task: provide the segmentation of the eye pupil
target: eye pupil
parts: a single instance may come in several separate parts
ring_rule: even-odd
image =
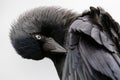
[[[40,40],[41,38],[41,36],[39,35],[35,35],[36,38]]]

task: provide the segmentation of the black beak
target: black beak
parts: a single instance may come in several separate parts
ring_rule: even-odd
[[[59,44],[52,38],[47,38],[44,44],[43,45],[44,52],[45,51],[53,53],[66,53],[65,47],[64,49],[60,44]]]

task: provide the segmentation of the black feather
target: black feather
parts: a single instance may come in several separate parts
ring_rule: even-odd
[[[120,54],[118,44],[115,43],[119,43],[119,31],[120,27],[116,21],[105,11],[101,8],[98,8],[90,7],[90,11],[84,12],[79,19],[74,21],[70,27],[69,31],[70,35],[69,40],[69,44],[70,48],[68,53],[66,59],[63,76],[62,80],[120,80],[120,59],[119,54]]]

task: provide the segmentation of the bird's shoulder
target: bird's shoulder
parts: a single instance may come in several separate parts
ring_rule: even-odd
[[[99,25],[95,24],[90,21],[88,17],[81,17],[79,18],[72,23],[69,30],[70,33],[76,33],[76,32],[81,34],[85,34],[84,35],[89,37],[93,39],[93,41],[94,41],[100,45],[100,46],[104,46],[108,51],[112,52],[116,52],[116,47],[114,43],[111,39],[107,33],[99,28]]]

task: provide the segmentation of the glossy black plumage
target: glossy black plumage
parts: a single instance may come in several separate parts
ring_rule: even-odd
[[[63,78],[62,80],[120,80],[120,58],[119,56],[120,54],[118,45],[120,36],[119,35],[119,27],[120,27],[112,18],[109,14],[102,9],[100,8],[95,8],[91,7],[89,11],[83,14],[78,20],[74,21],[70,27],[69,31],[70,35],[69,42],[70,47],[66,60],[64,69]],[[118,28],[118,30],[117,31],[113,28]],[[108,23],[110,24],[106,24],[106,22]],[[114,36],[115,35],[117,36]]]
[[[60,80],[120,80],[120,49],[120,27],[118,23],[105,11],[101,8],[98,8],[90,7],[90,10],[81,14],[72,13],[71,11],[59,8],[51,7],[44,7],[40,8],[37,8],[26,13],[20,16],[20,18],[12,26],[11,32],[10,35],[11,41],[13,46],[18,53],[20,55],[25,58],[29,59],[40,60],[46,57],[50,58],[54,63],[58,73]]]

